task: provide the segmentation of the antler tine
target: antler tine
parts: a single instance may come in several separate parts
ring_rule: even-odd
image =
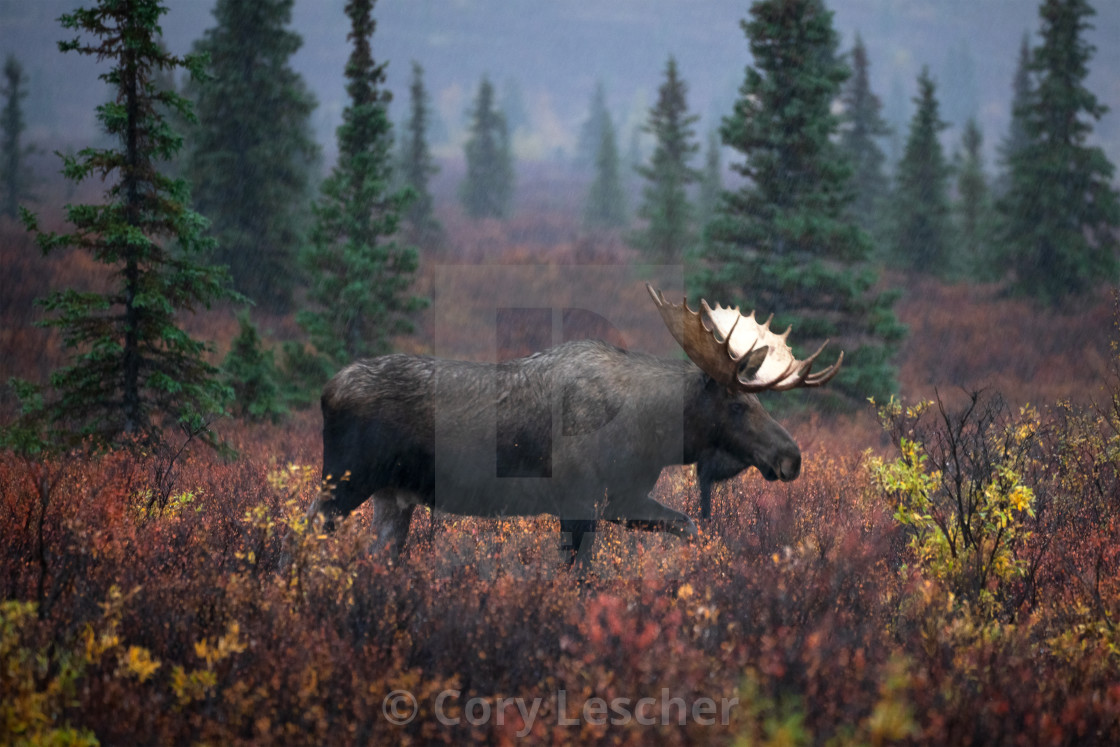
[[[842,350],[837,359],[831,366],[824,370],[807,378],[804,386],[811,387],[817,387],[823,385],[833,378],[838,372],[843,359],[844,352]]]
[[[772,388],[776,391],[785,391],[806,385],[813,364],[829,342],[828,340],[821,344],[815,352],[803,361],[794,361],[798,364],[794,374],[794,378],[790,381],[781,383]]]
[[[768,390],[780,391],[782,389],[778,385],[787,378],[797,362],[796,360],[792,360],[781,374],[768,381],[762,382],[746,382],[736,377],[741,389],[746,392],[755,393]]]
[[[724,386],[746,392],[755,392],[820,386],[835,376],[843,360],[842,351],[835,364],[822,371],[812,374],[812,367],[828,342],[823,344],[805,360],[797,360],[787,342],[792,326],[780,334],[770,330],[773,314],[760,324],[753,310],[746,316],[737,308],[727,308],[717,304],[714,309],[701,299],[699,311],[692,311],[685,298],[679,306],[667,302],[663,293],[647,283],[647,288],[666,325],[689,358],[702,370]],[[754,361],[749,380],[740,379],[740,367],[747,357],[759,350],[767,351],[759,363]]]
[[[827,345],[829,341],[827,339],[813,354],[802,363],[792,381],[772,388],[776,391],[784,391],[801,387],[818,387],[826,383],[834,377],[838,372],[843,359],[843,350],[836,361],[824,370],[811,375],[811,368],[816,359]]]

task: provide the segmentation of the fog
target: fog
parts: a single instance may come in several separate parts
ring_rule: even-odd
[[[403,120],[411,61],[420,62],[438,119],[431,138],[438,156],[458,157],[468,107],[482,75],[489,75],[503,99],[519,99],[525,119],[514,135],[519,160],[570,159],[597,81],[603,83],[618,132],[625,143],[653,103],[668,55],[676,56],[682,78],[689,84],[689,107],[700,116],[699,134],[714,128],[731,107],[751,56],[739,21],[747,15],[749,2],[722,0],[562,0],[542,4],[500,0],[380,0],[375,8],[374,58],[389,61],[388,79],[395,96],[393,120]],[[900,133],[894,147],[903,139],[918,71],[927,64],[937,80],[943,119],[954,125],[942,135],[947,148],[955,149],[965,117],[975,114],[982,126],[989,166],[1008,125],[1011,84],[1022,34],[1038,30],[1037,0],[828,0],[846,52],[858,31],[869,51],[873,87]],[[55,42],[67,36],[56,20],[61,13],[83,4],[75,0],[0,0],[0,55],[16,54],[29,75],[26,142],[41,142],[52,148],[83,145],[96,135],[94,107],[108,96],[89,57],[59,53]],[[328,165],[334,158],[334,132],[346,102],[342,73],[349,50],[343,0],[296,0],[291,26],[305,41],[291,63],[304,76],[320,103],[313,119]],[[1097,47],[1088,84],[1101,102],[1116,108],[1120,94],[1120,2],[1099,2],[1088,40]],[[181,54],[213,24],[213,0],[169,0],[162,24],[167,47]],[[1120,162],[1120,116],[1113,110],[1097,125],[1094,137],[1114,163]]]

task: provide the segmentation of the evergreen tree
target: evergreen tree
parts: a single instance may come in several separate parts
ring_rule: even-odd
[[[957,198],[955,208],[957,223],[956,229],[963,267],[973,280],[992,280],[998,277],[992,239],[993,219],[991,198],[984,173],[982,154],[982,133],[975,119],[968,119],[962,136],[961,149],[957,156]]]
[[[888,172],[893,172],[901,158],[904,142],[904,133],[911,115],[909,109],[910,102],[905,91],[905,87],[897,69],[892,76],[891,87],[883,110],[887,125],[890,129],[887,145],[887,164]]]
[[[430,115],[428,96],[423,81],[423,69],[415,60],[412,64],[412,77],[410,85],[410,115],[406,124],[402,141],[402,155],[400,168],[403,185],[411,189],[413,193],[404,213],[413,236],[419,241],[427,241],[439,235],[441,231],[440,225],[434,216],[433,199],[428,186],[430,178],[438,172],[438,168],[434,163],[427,140]]]
[[[676,61],[670,56],[666,67],[665,80],[659,89],[657,105],[650,109],[648,121],[643,130],[653,135],[656,143],[649,165],[642,166],[637,170],[646,183],[642,193],[643,201],[637,214],[648,222],[645,228],[632,236],[631,243],[643,250],[652,261],[663,263],[679,262],[694,243],[694,209],[687,195],[688,185],[700,179],[700,174],[689,166],[689,162],[699,149],[693,127],[700,117],[688,113],[686,83],[678,77]]]
[[[916,109],[910,124],[908,137],[902,158],[898,165],[892,204],[890,250],[893,261],[900,266],[944,276],[951,272],[951,217],[948,190],[950,171],[938,135],[949,126],[939,119],[936,85],[925,67],[918,78],[919,94],[914,100]]]
[[[635,124],[631,126],[625,155],[622,161],[622,175],[623,189],[628,205],[630,199],[637,196],[640,192],[641,177],[639,171],[643,164],[643,149],[642,144],[644,129],[642,124]]]
[[[21,102],[27,95],[27,79],[22,66],[14,55],[8,55],[3,70],[3,86],[0,90],[4,103],[0,116],[0,186],[3,193],[0,199],[0,215],[12,218],[18,217],[20,200],[25,194],[30,179],[24,158],[30,150],[20,143],[26,126]]]
[[[493,88],[488,78],[483,77],[471,113],[470,135],[465,147],[467,170],[466,178],[460,186],[460,199],[468,215],[474,218],[491,217],[502,218],[508,214],[512,200],[514,176],[511,145],[504,117],[496,108]]]
[[[339,368],[310,345],[298,340],[287,340],[281,343],[280,382],[280,398],[285,405],[298,409],[306,409],[319,403],[319,399],[323,386]]]
[[[852,52],[852,76],[846,85],[842,99],[845,111],[840,136],[840,147],[851,163],[853,171],[852,185],[855,195],[849,209],[853,220],[872,235],[878,234],[880,209],[889,189],[884,169],[885,156],[876,139],[891,135],[891,129],[882,117],[880,100],[870,89],[868,56],[861,37],[857,34]]]
[[[871,243],[866,233],[848,220],[850,167],[833,140],[839,121],[830,108],[849,72],[836,58],[837,39],[831,16],[820,0],[766,0],[752,4],[750,19],[742,22],[756,66],[748,69],[732,114],[722,122],[723,143],[741,153],[745,160],[732,166],[746,180],[736,191],[725,193],[719,213],[706,230],[708,264],[690,279],[694,295],[777,314],[775,325],[795,324],[795,340],[810,352],[825,338],[833,339],[832,353],[845,349],[845,363],[830,392],[849,396],[848,405],[889,394],[895,387],[889,356],[903,331],[890,309],[891,297],[874,290],[877,275],[866,265]]]
[[[1031,78],[1031,54],[1028,34],[1024,34],[1021,43],[1018,61],[1012,87],[1011,118],[1007,135],[1000,144],[998,150],[1001,173],[996,183],[996,192],[1001,198],[1009,189],[1011,161],[1026,145],[1028,141],[1024,120],[1032,99],[1033,89]]]
[[[590,187],[584,211],[584,224],[589,228],[613,228],[623,226],[626,221],[626,211],[625,196],[621,179],[620,159],[614,127],[608,114],[602,130],[602,139],[596,158],[596,175]]]
[[[177,91],[185,96],[189,94],[187,90],[192,83],[190,76],[185,76],[183,86],[176,83],[176,69],[161,69],[153,71],[152,78],[153,84],[157,89]],[[183,134],[189,133],[197,120],[193,112],[190,118],[185,117],[172,107],[160,106],[159,111],[173,131]],[[185,147],[160,164],[161,171],[172,179],[181,178],[187,179],[184,165],[189,145],[185,143]],[[161,49],[167,49],[161,40]]]
[[[215,444],[215,438],[207,429],[209,420],[223,413],[230,392],[207,361],[208,346],[190,337],[179,325],[182,313],[230,296],[225,272],[194,260],[211,246],[203,236],[206,221],[189,209],[187,183],[163,176],[156,164],[174,155],[183,141],[171,131],[159,110],[167,106],[189,117],[190,103],[172,91],[155,89],[151,80],[156,69],[182,67],[200,73],[198,58],[171,56],[158,45],[159,17],[166,11],[158,0],[103,0],[91,9],[82,8],[59,18],[64,28],[93,36],[93,43],[78,38],[60,43],[60,49],[111,61],[113,67],[99,76],[117,92],[114,100],[98,107],[98,119],[120,148],[89,148],[64,159],[64,175],[75,183],[94,175],[110,184],[102,203],[66,206],[67,217],[75,231],[62,235],[40,231],[34,215],[24,212],[25,221],[45,253],[71,247],[86,251],[113,271],[114,287],[103,293],[64,290],[52,293],[41,303],[53,316],[44,323],[60,329],[65,347],[72,352],[70,364],[52,374],[51,383],[58,397],[49,410],[52,420],[75,436],[90,435],[103,444],[130,443],[152,448],[165,442],[163,427],[176,425]]]
[[[528,129],[530,123],[529,118],[521,89],[516,80],[508,77],[503,87],[500,105],[500,109],[505,119],[510,136],[519,131]]]
[[[422,303],[409,292],[419,263],[416,249],[399,245],[390,239],[397,230],[405,193],[390,194],[392,133],[387,111],[391,96],[385,88],[384,63],[374,63],[370,43],[377,24],[372,17],[373,0],[349,0],[345,8],[352,25],[348,38],[354,46],[345,70],[349,103],[337,132],[339,154],[336,166],[321,187],[322,196],[313,209],[315,219],[309,244],[300,257],[311,279],[307,299],[320,308],[300,312],[296,318],[308,332],[315,347],[337,367],[357,359],[390,352],[392,336],[413,331],[409,317]]]
[[[700,177],[699,191],[697,203],[698,223],[703,228],[716,215],[720,202],[720,197],[723,192],[721,146],[718,131],[712,130],[708,134],[704,168]]]
[[[603,140],[604,130],[610,117],[606,102],[605,90],[602,82],[597,82],[590,105],[588,118],[581,126],[577,142],[576,163],[582,168],[595,168],[598,156]]]
[[[233,393],[232,411],[234,416],[252,421],[262,421],[279,422],[287,412],[280,398],[279,377],[272,350],[264,350],[259,332],[247,309],[238,315],[239,330],[222,365],[223,377]]]
[[[218,0],[213,11],[216,23],[194,46],[194,52],[209,55],[211,80],[191,87],[200,124],[192,133],[186,174],[195,186],[195,207],[210,218],[220,247],[214,259],[230,268],[236,289],[272,310],[283,311],[290,304],[295,275],[295,261],[307,215],[312,169],[319,155],[309,120],[316,103],[299,75],[288,64],[302,42],[298,34],[288,29],[294,0]]]
[[[1094,47],[1083,40],[1082,32],[1091,27],[1086,19],[1095,13],[1085,0],[1044,0],[1040,8],[1042,44],[1034,50],[1029,68],[1038,82],[1029,104],[1021,111],[1026,143],[1010,157],[1010,189],[999,205],[1003,220],[1001,241],[1007,262],[1014,272],[1014,289],[1042,303],[1054,305],[1079,295],[1099,282],[1115,282],[1117,270],[1116,229],[1120,222],[1120,202],[1112,183],[1114,168],[1100,148],[1085,144],[1093,125],[1107,110],[1083,84]]]

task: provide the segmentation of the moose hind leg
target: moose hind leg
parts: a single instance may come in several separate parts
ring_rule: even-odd
[[[624,503],[625,510],[619,510],[616,516],[608,520],[622,524],[629,528],[647,531],[660,531],[691,539],[698,535],[698,530],[691,518],[682,513],[670,508],[650,497],[647,496]]]
[[[596,521],[592,519],[560,519],[561,537],[561,554],[568,567],[572,567],[576,560],[580,559],[581,564],[589,559],[594,542],[595,536]]]
[[[406,543],[412,516],[416,504],[393,492],[375,494],[372,499],[373,509],[373,529],[375,536],[371,545],[371,552],[375,555],[388,548],[392,560],[397,560]]]

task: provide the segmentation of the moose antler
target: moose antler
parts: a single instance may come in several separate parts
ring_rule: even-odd
[[[647,283],[647,288],[669,330],[691,360],[716,381],[726,386],[749,392],[768,390],[782,391],[800,387],[819,387],[835,376],[843,360],[843,351],[835,363],[819,373],[811,373],[812,365],[828,343],[827,339],[811,356],[802,361],[797,360],[786,342],[792,326],[779,336],[769,329],[772,316],[759,325],[753,310],[749,316],[743,316],[737,307],[727,308],[717,305],[714,310],[702,299],[700,312],[689,309],[686,298],[680,305],[668,303],[663,294]],[[740,376],[743,371],[750,375],[747,381]]]

